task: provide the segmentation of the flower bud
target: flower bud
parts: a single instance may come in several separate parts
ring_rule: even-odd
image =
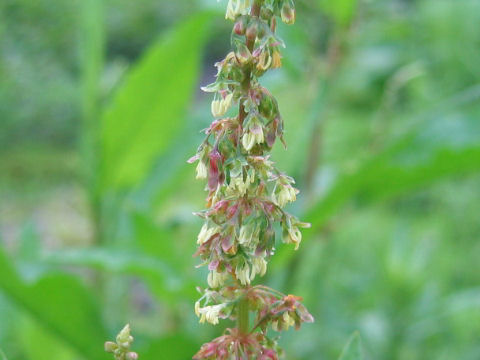
[[[283,22],[289,25],[294,24],[296,15],[294,7],[292,2],[290,1],[285,1],[282,7],[281,12],[281,17]]]
[[[127,347],[133,342],[133,338],[130,334],[130,327],[128,323],[121,331],[117,336],[116,340],[118,345],[122,346]]]
[[[236,34],[241,36],[245,35],[246,29],[246,22],[244,18],[240,18],[235,24],[233,29],[235,33]]]
[[[125,357],[126,360],[137,360],[138,358],[138,354],[134,352],[128,352]]]
[[[111,341],[106,341],[104,345],[104,348],[106,352],[113,353],[118,347],[119,346],[115,343]]]

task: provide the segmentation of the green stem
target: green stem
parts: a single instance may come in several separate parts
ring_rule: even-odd
[[[237,326],[240,333],[244,334],[248,334],[249,330],[249,310],[248,301],[246,297],[243,297],[239,302],[238,306],[237,321]]]

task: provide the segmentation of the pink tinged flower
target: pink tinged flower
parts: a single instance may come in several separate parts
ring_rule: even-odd
[[[197,154],[191,157],[191,158],[187,160],[187,163],[191,164],[198,160],[199,160],[200,156],[201,155]]]
[[[220,183],[219,164],[221,160],[221,156],[219,152],[216,150],[212,150],[209,155],[210,160],[209,161],[209,169],[208,186],[209,190],[213,191],[217,188],[219,183]]]
[[[292,1],[285,1],[282,7],[281,12],[281,17],[283,22],[289,25],[294,24],[296,15],[295,12],[294,6]]]
[[[228,208],[226,212],[226,215],[228,219],[230,219],[235,216],[235,215],[237,212],[239,206],[238,202]]]
[[[228,254],[232,254],[232,255],[236,253],[236,248],[234,245],[234,239],[232,236],[228,235],[224,237],[223,237],[221,242],[221,246],[223,251]]]
[[[270,349],[264,349],[260,358],[260,360],[278,360],[278,356],[276,352],[274,350]]]
[[[214,260],[209,263],[208,269],[212,271],[217,269],[219,265],[219,260]]]

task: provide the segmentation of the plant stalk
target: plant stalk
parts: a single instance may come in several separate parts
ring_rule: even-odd
[[[248,334],[249,330],[249,312],[248,301],[246,297],[243,297],[238,304],[237,327],[241,334]]]

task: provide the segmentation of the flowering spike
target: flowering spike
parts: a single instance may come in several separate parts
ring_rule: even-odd
[[[313,318],[301,303],[301,298],[291,295],[286,295],[262,285],[253,285],[255,280],[266,273],[268,259],[274,252],[275,235],[274,226],[278,223],[283,231],[283,241],[298,248],[302,237],[300,228],[309,227],[283,209],[288,203],[295,201],[299,191],[294,187],[294,180],[277,169],[268,154],[278,138],[283,142],[283,123],[276,100],[258,81],[266,71],[281,67],[280,48],[285,44],[275,33],[278,17],[288,24],[293,24],[295,17],[293,0],[229,0],[225,17],[234,21],[232,36],[233,51],[216,64],[218,71],[215,82],[201,89],[215,93],[211,108],[215,120],[206,131],[206,138],[189,162],[197,161],[196,178],[207,180],[207,209],[198,213],[205,221],[198,235],[196,256],[200,257],[203,265],[208,265],[207,288],[201,292],[202,296],[195,304],[195,312],[201,323],[217,324],[223,319],[237,320],[237,327],[226,331],[223,335],[202,346],[193,359],[237,359],[278,360],[282,353],[275,341],[268,336],[269,331],[283,331],[292,327],[299,328],[302,323],[312,322]],[[232,117],[224,117],[233,103],[238,103],[238,113]],[[254,324],[249,323],[250,313],[254,314]]]

